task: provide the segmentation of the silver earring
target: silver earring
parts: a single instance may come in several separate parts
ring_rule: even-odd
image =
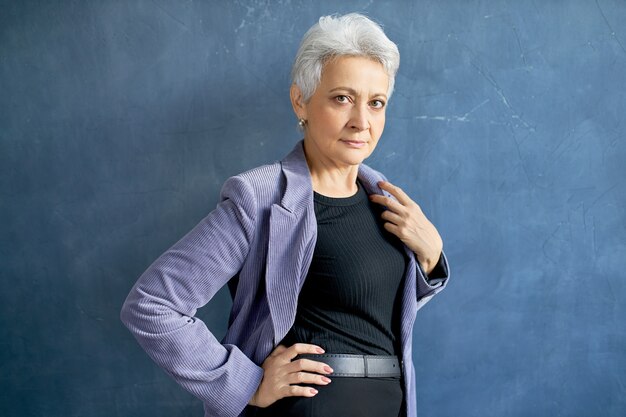
[[[306,123],[306,120],[303,118],[299,118],[298,123],[299,127],[302,129],[303,129]]]

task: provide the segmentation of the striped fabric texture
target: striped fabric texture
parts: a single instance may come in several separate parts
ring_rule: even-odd
[[[150,357],[184,388],[203,402],[206,416],[250,416],[251,407],[246,406],[262,380],[263,370],[260,365],[287,333],[294,322],[298,297],[311,262],[317,234],[311,177],[304,155],[303,140],[299,140],[286,157],[279,161],[254,168],[227,179],[222,187],[218,205],[190,231],[152,263],[133,286],[121,309],[121,319]],[[449,268],[446,256],[442,253],[447,275],[443,281],[433,285],[428,284],[423,270],[408,247],[403,246],[411,261],[406,269],[401,308],[401,340],[407,417],[416,417],[415,375],[412,357],[412,331],[417,311],[446,286],[449,279]],[[208,303],[218,290],[227,284],[235,291],[226,336],[219,342],[202,321],[195,316],[197,309]],[[394,197],[376,185],[386,177],[362,163],[357,174],[368,194],[376,193]]]

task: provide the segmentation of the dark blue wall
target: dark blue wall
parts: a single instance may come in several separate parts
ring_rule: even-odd
[[[418,383],[418,411],[421,417],[468,416],[626,416],[626,211],[626,2],[615,0],[579,1],[500,1],[334,2],[296,2],[108,1],[22,1],[0,1],[0,414],[4,416],[202,416],[202,404],[169,379],[145,354],[119,320],[119,309],[131,286],[148,265],[214,208],[222,182],[230,175],[283,157],[300,137],[288,98],[289,68],[303,32],[323,14],[363,11],[383,24],[389,37],[399,45],[402,59],[383,139],[368,163],[383,172],[416,200],[441,233],[453,272],[449,287],[417,315],[414,352]],[[225,287],[199,314],[220,339],[225,332],[230,299]]]

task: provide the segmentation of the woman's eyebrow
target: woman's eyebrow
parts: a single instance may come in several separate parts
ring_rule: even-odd
[[[339,90],[344,91],[345,91],[353,95],[357,95],[357,91],[349,87],[344,87],[340,86],[332,89],[328,92],[331,93]],[[373,97],[383,96],[386,100],[387,97],[385,93],[377,93],[370,96]]]

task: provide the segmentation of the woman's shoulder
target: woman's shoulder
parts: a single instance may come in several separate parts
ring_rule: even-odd
[[[251,168],[236,175],[247,179],[253,182],[258,182],[269,181],[273,180],[281,174],[281,165],[279,160],[269,163],[265,164],[255,167]]]
[[[281,179],[282,173],[280,161],[274,161],[274,162],[261,165],[244,171],[230,177],[225,181],[221,191],[222,199],[233,193],[242,194],[252,194],[257,202],[262,204],[275,201],[277,195],[279,195],[281,187]]]
[[[273,161],[275,162],[265,164],[255,167],[249,169],[232,176],[228,179],[235,178],[244,181],[253,189],[258,190],[265,189],[269,186],[277,184],[279,179],[282,174],[280,161]]]

